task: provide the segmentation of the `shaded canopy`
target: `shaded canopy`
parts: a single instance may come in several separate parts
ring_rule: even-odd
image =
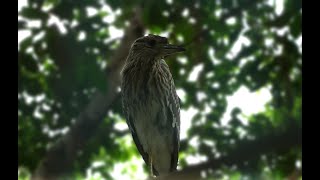
[[[77,0],[79,1],[29,0],[27,4],[18,11],[18,33],[29,32],[28,36],[20,42],[18,50],[18,170],[21,177],[28,176],[28,172],[34,172],[41,160],[47,156],[46,152],[80,120],[98,119],[96,124],[85,123],[78,135],[77,139],[85,140],[79,149],[75,148],[75,157],[60,157],[71,164],[65,171],[75,177],[85,177],[86,169],[96,161],[102,161],[105,165],[90,169],[109,179],[116,164],[130,161],[136,157],[140,158],[131,139],[125,139],[130,134],[126,128],[119,128],[119,124],[124,123],[119,96],[112,88],[118,87],[117,73],[122,64],[116,62],[126,56],[129,46],[135,38],[149,33],[156,34],[166,34],[171,43],[187,45],[187,52],[167,60],[177,88],[184,91],[182,99],[182,111],[192,107],[196,109],[186,138],[182,139],[179,164],[180,170],[189,167],[188,157],[205,157],[203,161],[210,162],[222,157],[232,159],[228,166],[219,165],[211,175],[220,178],[225,174],[234,178],[248,176],[254,179],[258,177],[282,178],[295,175],[301,177],[301,150],[298,138],[301,131],[301,85],[302,47],[301,20],[302,14],[301,1],[293,0],[283,0],[283,11],[271,1],[238,0],[234,1],[200,1],[196,0],[184,1],[133,1],[127,0],[93,1]],[[253,92],[266,88],[271,92],[271,100],[266,105],[264,111],[243,117],[241,107],[233,109],[227,125],[222,125],[222,118],[228,105],[226,98],[236,92],[240,87],[246,87]],[[104,111],[95,113],[95,109],[87,110],[90,103],[103,104]],[[196,80],[190,80],[189,76],[195,68],[201,69]],[[137,167],[133,165],[123,172],[134,176]],[[110,102],[99,102],[99,93],[109,97]],[[233,155],[235,151],[246,157],[248,153],[252,155],[244,159]],[[269,135],[275,135],[282,141],[268,140]],[[139,18],[138,24],[131,20],[135,16]],[[250,142],[259,143],[252,148]],[[87,117],[87,112],[92,112],[93,116]],[[260,140],[268,145],[259,144]],[[196,147],[191,141],[197,141]],[[289,139],[298,140],[290,143]]]

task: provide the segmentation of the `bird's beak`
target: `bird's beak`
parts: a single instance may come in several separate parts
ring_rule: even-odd
[[[176,45],[167,44],[163,46],[163,53],[165,56],[180,52],[186,51],[186,49],[184,47]]]

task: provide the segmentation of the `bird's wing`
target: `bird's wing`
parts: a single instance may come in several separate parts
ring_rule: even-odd
[[[141,144],[137,134],[137,132],[134,125],[132,115],[131,117],[127,111],[126,113],[124,113],[126,117],[126,121],[128,125],[132,135],[134,142],[135,143],[137,148],[143,159],[147,165],[148,166],[150,166],[149,156],[147,152],[144,151],[142,144]],[[152,170],[154,175],[157,176],[159,175],[158,171],[152,166]]]
[[[122,98],[122,100],[123,112],[126,118],[126,121],[128,125],[129,129],[130,130],[134,141],[139,152],[142,156],[146,164],[149,165],[149,157],[147,153],[143,150],[143,147],[139,140],[137,133],[137,132],[134,125],[132,116],[130,114],[129,110],[126,106],[125,98]]]
[[[122,98],[123,113],[124,113],[126,120],[128,126],[132,136],[137,148],[143,159],[147,165],[148,166],[150,166],[149,157],[148,153],[144,151],[142,144],[140,142],[136,129],[134,125],[133,118],[130,114],[130,111],[128,107],[127,106],[126,98]],[[153,174],[156,176],[160,175],[154,167],[152,167],[153,171]],[[123,87],[122,88],[123,90]]]
[[[170,124],[172,124],[173,132],[172,143],[173,141],[173,151],[171,155],[171,162],[170,171],[175,171],[178,163],[178,156],[180,144],[180,99],[177,94],[176,91],[174,81],[171,74],[168,66],[163,59],[161,62],[163,72],[164,71],[166,75],[170,80],[170,85],[169,87],[170,91],[166,96],[166,107],[168,111],[169,113],[170,111],[170,116],[168,116],[171,121]]]
[[[170,104],[169,108],[171,113],[172,113],[172,120],[174,124],[173,135],[173,151],[171,157],[171,164],[170,171],[175,171],[178,163],[178,157],[179,149],[180,143],[179,145],[180,137],[180,99],[176,93],[176,91],[172,80],[171,94],[170,92],[170,96],[172,96],[169,98]]]

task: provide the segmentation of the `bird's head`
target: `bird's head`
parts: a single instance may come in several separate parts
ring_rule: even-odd
[[[185,50],[186,49],[181,46],[169,44],[167,38],[155,35],[150,34],[147,36],[145,36],[137,39],[133,44],[131,48],[131,52],[135,55],[143,56],[147,56],[153,58],[160,59],[175,53],[185,51]]]

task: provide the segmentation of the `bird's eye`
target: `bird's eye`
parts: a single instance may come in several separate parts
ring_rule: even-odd
[[[147,45],[150,47],[154,47],[156,43],[156,41],[154,40],[149,40],[148,42],[147,40]]]

